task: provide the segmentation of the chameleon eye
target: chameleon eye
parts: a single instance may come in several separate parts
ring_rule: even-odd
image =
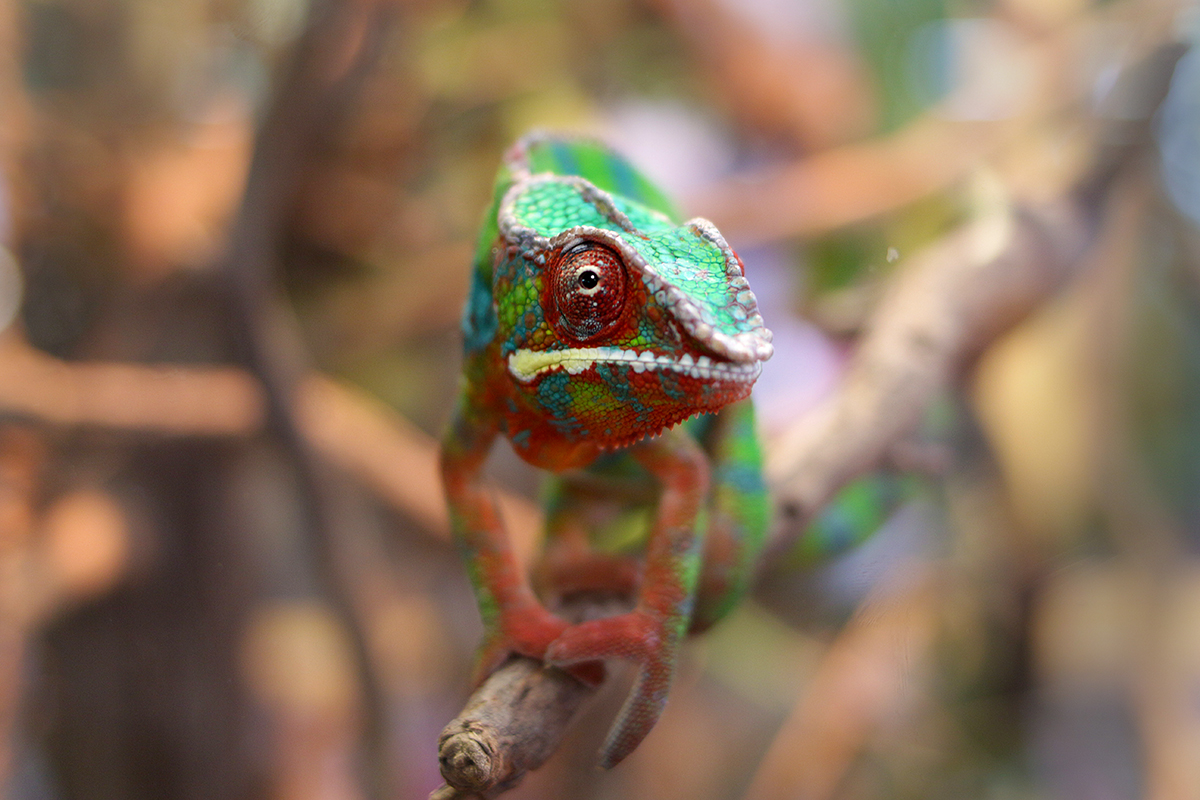
[[[604,331],[620,317],[624,307],[626,291],[626,273],[621,259],[610,248],[594,243],[583,243],[566,251],[552,268],[551,287],[558,316],[558,325],[575,339],[586,340]]]

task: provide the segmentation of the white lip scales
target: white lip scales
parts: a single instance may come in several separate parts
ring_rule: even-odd
[[[598,363],[626,363],[638,374],[649,370],[672,370],[698,379],[744,381],[754,381],[761,372],[761,361],[739,362],[715,361],[705,354],[695,358],[686,353],[678,359],[665,355],[656,355],[649,351],[641,352],[602,347],[541,351],[522,349],[508,355],[509,373],[522,382],[532,381],[539,374],[560,368],[570,374],[580,374]]]

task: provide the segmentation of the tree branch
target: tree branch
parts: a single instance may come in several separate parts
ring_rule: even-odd
[[[439,765],[446,784],[430,794],[430,800],[489,800],[516,786],[528,772],[538,768],[556,751],[576,711],[599,688],[585,685],[567,673],[529,658],[514,657],[492,674],[475,690],[461,713],[445,727],[439,739]],[[579,622],[625,612],[632,607],[632,598],[607,593],[591,592],[568,596],[555,612],[568,621]]]
[[[439,765],[446,784],[431,794],[430,800],[466,800],[474,797],[490,799],[517,785],[527,772],[539,768],[555,751],[576,711],[596,691],[562,670],[545,666],[533,659],[519,657],[510,661],[488,678],[472,695],[461,713],[443,731],[439,739]]]
[[[878,466],[915,427],[938,392],[949,386],[975,355],[1053,295],[1081,268],[1103,225],[1113,187],[1141,161],[1152,142],[1149,113],[1162,102],[1182,48],[1165,45],[1123,72],[1111,94],[1136,100],[1142,116],[1116,106],[1102,122],[1091,169],[1062,197],[1042,205],[1010,206],[1003,197],[992,200],[991,209],[919,254],[893,280],[870,322],[839,388],[786,432],[768,452],[767,476],[777,503],[777,529],[771,552],[785,550],[836,492],[854,478]]]
[[[1000,209],[957,230],[916,257],[893,282],[877,310],[840,387],[784,434],[768,454],[767,473],[779,508],[779,549],[788,546],[839,488],[884,461],[892,448],[915,428],[935,394],[948,385],[967,359],[1027,314],[1069,278],[1087,247],[1094,225],[1077,203],[1067,200],[1041,208]]]

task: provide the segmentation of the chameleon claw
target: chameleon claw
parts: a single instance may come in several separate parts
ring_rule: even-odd
[[[608,658],[618,658],[636,663],[639,668],[634,686],[611,729],[600,752],[600,767],[607,769],[616,765],[635,749],[655,725],[665,704],[671,680],[679,636],[670,636],[665,622],[645,612],[636,611],[583,623],[569,628],[546,649],[545,662],[558,666],[584,665]]]

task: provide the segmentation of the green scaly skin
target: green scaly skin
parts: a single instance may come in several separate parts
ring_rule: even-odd
[[[639,665],[638,679],[601,752],[601,766],[612,767],[630,753],[652,728],[664,704],[682,638],[719,620],[743,595],[767,531],[768,503],[749,392],[772,348],[739,258],[711,224],[698,218],[681,224],[667,198],[626,161],[599,143],[534,134],[515,144],[501,165],[479,243],[463,325],[465,357],[459,399],[443,442],[442,471],[453,530],[473,582],[485,628],[477,675],[482,679],[514,652],[567,668],[585,681],[602,678],[604,658],[623,658]],[[533,580],[519,565],[480,472],[489,451],[501,434],[526,461],[556,474],[547,502],[547,541]],[[633,612],[570,626],[542,605],[568,593],[587,590],[624,591],[637,599]]]

